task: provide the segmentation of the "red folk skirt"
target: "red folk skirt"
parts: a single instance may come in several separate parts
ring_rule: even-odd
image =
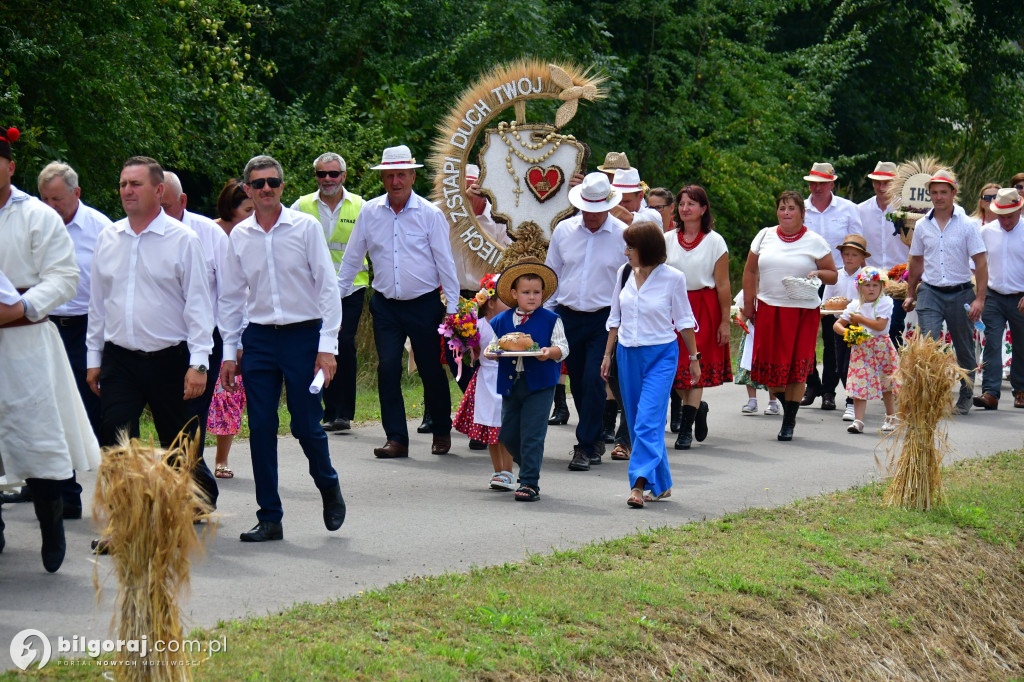
[[[688,299],[698,325],[695,335],[696,346],[701,355],[700,365],[701,371],[700,378],[696,385],[691,383],[689,353],[681,335],[677,333],[677,341],[679,345],[679,359],[673,388],[677,390],[687,390],[693,388],[705,388],[717,386],[733,381],[729,344],[721,345],[717,343],[716,337],[717,331],[722,322],[720,305],[716,288],[709,287],[698,290],[688,291]]]
[[[754,345],[750,374],[753,380],[770,388],[784,387],[789,384],[803,383],[815,366],[816,343],[821,320],[818,308],[775,307],[758,299],[756,306]]]

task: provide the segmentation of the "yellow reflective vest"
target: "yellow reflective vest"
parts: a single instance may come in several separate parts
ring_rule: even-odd
[[[358,215],[364,203],[361,197],[345,190],[346,195],[340,210],[338,218],[328,244],[336,272],[340,269],[346,247]],[[320,216],[317,201],[317,192],[299,197],[299,210],[310,215],[320,222]],[[354,278],[353,284],[356,288],[369,286],[368,261],[364,258],[363,267]]]

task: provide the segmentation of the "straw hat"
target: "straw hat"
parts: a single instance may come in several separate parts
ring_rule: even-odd
[[[496,296],[510,308],[516,308],[517,304],[510,292],[517,278],[527,274],[535,275],[543,281],[542,302],[546,300],[555,293],[558,283],[557,275],[552,269],[537,258],[525,258],[510,266],[500,273],[495,287],[496,291]]]
[[[851,247],[860,250],[866,258],[871,256],[866,247],[867,243],[866,240],[862,235],[856,234],[849,234],[844,237],[843,242],[834,247],[841,252],[844,247]]]
[[[410,169],[420,168],[424,166],[417,163],[410,150],[406,145],[398,145],[400,146],[386,148],[383,152],[382,159],[380,164],[371,168],[371,170]]]
[[[950,185],[955,189],[958,188],[958,184],[955,175],[952,170],[944,168],[936,172],[934,176],[926,183],[927,187],[936,182],[946,183]]]
[[[1008,188],[1000,188],[997,192],[995,200],[991,202],[989,207],[992,212],[1001,215],[1006,215],[1021,210],[1024,205],[1024,200],[1014,187]]]
[[[611,185],[621,193],[634,193],[643,191],[643,187],[639,175],[638,170],[634,168],[628,169],[619,169],[615,171],[614,178]]]
[[[808,182],[834,182],[838,177],[835,173],[833,166],[828,163],[814,163],[808,176],[804,176],[804,180]]]
[[[611,187],[608,177],[602,172],[595,172],[587,175],[582,183],[570,189],[568,196],[570,203],[584,212],[597,213],[609,210],[621,202],[622,194]]]
[[[867,174],[868,179],[883,181],[892,180],[896,178],[898,168],[896,164],[892,162],[879,161],[872,173]]]
[[[597,166],[597,171],[608,172],[612,172],[620,169],[627,170],[632,168],[625,152],[608,152],[602,165]]]

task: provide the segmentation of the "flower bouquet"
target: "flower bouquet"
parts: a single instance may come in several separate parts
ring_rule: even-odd
[[[903,263],[895,266],[888,271],[888,281],[885,285],[885,293],[895,300],[905,300],[908,290],[908,281],[909,273],[907,264]]]
[[[478,306],[476,298],[468,300],[460,296],[457,313],[447,315],[442,323],[438,328],[438,333],[447,339],[447,345],[452,351],[457,366],[456,373],[456,380],[461,379],[462,358],[467,349],[478,348],[480,343],[480,334],[478,324]]]
[[[844,332],[843,338],[847,345],[852,347],[853,346],[858,345],[872,337],[861,325],[849,325]]]

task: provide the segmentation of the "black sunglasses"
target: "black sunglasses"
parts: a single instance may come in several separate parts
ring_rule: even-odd
[[[660,211],[670,207],[673,204],[667,204],[658,206],[650,205],[649,204],[649,208],[654,209],[652,210]]]
[[[991,202],[992,201],[996,198],[996,194],[986,194],[981,196],[982,201],[987,201]]]
[[[1017,191],[1024,191],[1024,184],[1017,184],[1014,186]]]
[[[333,179],[340,177],[342,171],[333,170],[329,171],[323,171],[319,170],[315,172],[317,178],[322,179],[329,177]]]
[[[282,185],[282,179],[277,177],[271,177],[269,178],[260,178],[252,180],[248,183],[250,187],[256,190],[262,190],[266,184],[272,189],[276,189]]]

